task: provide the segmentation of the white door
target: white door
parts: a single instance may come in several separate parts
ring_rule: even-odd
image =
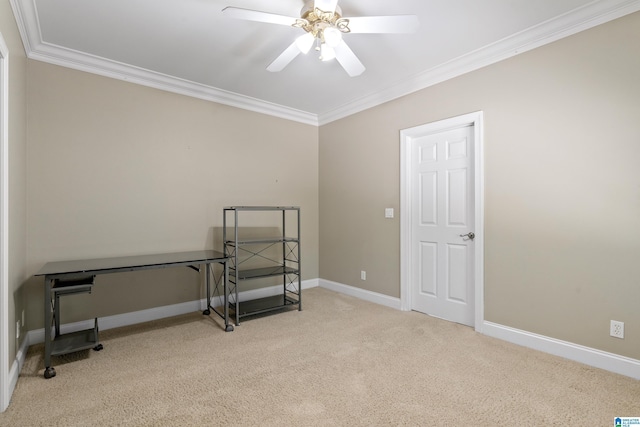
[[[454,322],[474,326],[474,205],[474,126],[468,125],[436,133],[415,136],[410,139],[411,183],[410,205],[411,221],[411,309]]]

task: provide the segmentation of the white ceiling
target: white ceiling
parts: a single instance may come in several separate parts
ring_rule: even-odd
[[[414,34],[346,34],[343,38],[367,68],[360,77],[349,77],[336,61],[322,63],[314,54],[300,55],[280,73],[267,72],[266,67],[303,31],[292,27],[232,19],[220,13],[225,6],[233,6],[298,17],[304,0],[11,0],[28,56],[40,60],[315,125],[323,124],[498,61],[627,14],[640,10],[639,0],[340,0],[343,17],[414,14],[420,18],[420,29]]]

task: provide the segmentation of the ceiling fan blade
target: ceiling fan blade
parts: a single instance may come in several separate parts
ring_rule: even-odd
[[[349,75],[349,76],[354,77],[358,76],[365,71],[365,67],[362,63],[357,57],[354,53],[343,40],[334,48],[336,56],[336,59]]]
[[[348,27],[351,33],[411,33],[416,31],[419,26],[419,18],[415,15],[399,15],[395,16],[375,16],[359,17],[345,18],[349,20]]]
[[[324,12],[329,12],[331,13],[335,12],[337,6],[338,0],[315,0],[314,3],[314,7]]]
[[[291,45],[280,54],[267,68],[268,71],[273,72],[277,72],[281,71],[294,59],[301,53],[295,41]]]
[[[238,19],[262,22],[282,25],[291,26],[297,22],[298,18],[264,12],[247,9],[232,7],[225,7],[222,11],[225,16]]]

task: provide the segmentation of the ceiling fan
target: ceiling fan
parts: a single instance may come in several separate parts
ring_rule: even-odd
[[[319,58],[324,61],[336,59],[352,78],[365,72],[365,67],[355,54],[343,40],[342,35],[349,33],[410,33],[415,31],[419,25],[418,16],[411,15],[343,17],[341,9],[337,4],[339,0],[307,0],[300,12],[300,17],[292,17],[254,10],[232,7],[226,7],[222,12],[227,16],[239,19],[284,25],[302,29],[306,32],[299,37],[267,67],[267,71],[278,72],[282,70],[301,53],[306,54],[315,46],[315,50],[319,52]]]

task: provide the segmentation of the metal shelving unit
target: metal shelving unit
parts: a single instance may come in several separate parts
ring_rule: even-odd
[[[298,306],[298,310],[302,309],[301,297],[300,250],[300,207],[264,206],[235,206],[224,208],[223,225],[224,254],[229,257],[229,308],[235,317],[236,326],[240,323],[240,318]],[[257,286],[264,283],[264,286],[252,290],[261,295],[268,294],[255,299],[240,301],[240,292],[245,290],[244,282],[253,281]],[[258,229],[274,231],[277,235],[272,235],[267,237],[244,235]],[[279,282],[273,286],[267,286],[274,281]],[[262,227],[255,227],[257,222]]]

